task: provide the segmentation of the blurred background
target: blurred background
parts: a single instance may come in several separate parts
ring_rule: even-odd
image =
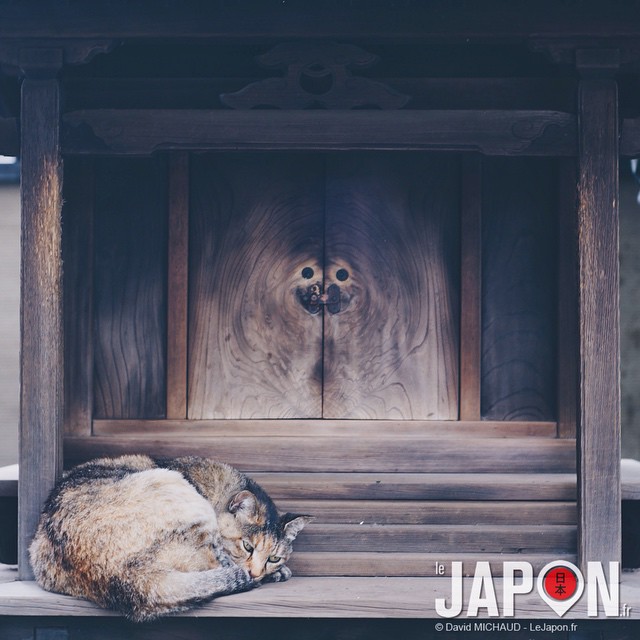
[[[19,270],[20,238],[18,164],[14,159],[0,156],[0,466],[17,463],[17,445],[19,393]],[[622,456],[640,459],[640,206],[638,199],[640,184],[633,175],[628,161],[621,161],[620,190],[621,342],[622,426]]]

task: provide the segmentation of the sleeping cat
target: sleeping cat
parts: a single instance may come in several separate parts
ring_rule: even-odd
[[[141,621],[180,611],[217,596],[250,589],[261,581],[287,580],[292,575],[285,563],[292,551],[292,542],[311,517],[292,514],[279,515],[271,499],[255,482],[228,465],[208,459],[192,457],[164,460],[132,455],[112,459],[106,458],[85,463],[66,473],[49,497],[29,552],[36,579],[43,589],[89,599],[104,607],[118,610],[134,621]]]

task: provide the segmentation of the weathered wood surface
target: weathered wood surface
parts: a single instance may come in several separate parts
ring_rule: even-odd
[[[367,77],[383,82],[412,98],[405,109],[422,109],[439,110],[451,108],[461,109],[544,110],[571,112],[575,109],[576,80],[571,78],[530,77],[436,78],[403,77],[399,76],[378,78],[369,71]],[[67,111],[103,108],[134,109],[209,109],[222,108],[218,95],[235,91],[255,81],[258,77],[159,78],[112,78],[70,77],[62,80]]]
[[[166,401],[166,258],[167,250],[166,179],[164,163],[160,160],[104,160],[96,161],[96,174],[94,292],[94,416],[100,418],[164,418]]]
[[[503,562],[528,562],[532,565],[535,576],[549,561],[550,553],[513,553],[487,554],[460,551],[455,553],[439,552],[407,552],[389,553],[370,551],[351,551],[346,553],[296,550],[287,563],[296,577],[312,576],[317,577],[327,576],[344,577],[413,577],[434,578],[438,577],[436,566],[440,564],[450,567],[452,561],[463,562],[463,575],[473,576],[477,562],[489,562],[493,576],[503,576]],[[575,563],[576,555],[559,552],[553,555],[554,560],[564,560]]]
[[[128,154],[147,155],[160,150],[180,149],[243,150],[300,150],[304,149],[341,150],[400,150],[477,151],[490,155],[538,155],[567,156],[576,155],[576,118],[568,113],[549,111],[476,110],[448,111],[392,111],[358,110],[347,113],[309,110],[292,112],[268,110],[235,111],[221,110],[193,110],[98,109],[75,111],[64,116],[63,150],[69,154]]]
[[[362,500],[296,500],[280,499],[277,505],[280,510],[287,512],[313,514],[314,527],[318,524],[386,525],[391,524],[417,525],[422,524],[460,524],[473,525],[488,524],[501,525],[518,523],[536,526],[551,524],[576,525],[576,504],[572,502],[493,502],[489,501],[477,502],[460,501]]]
[[[468,42],[492,38],[519,42],[534,35],[539,38],[556,36],[563,42],[588,38],[591,34],[625,42],[637,36],[637,22],[631,8],[616,11],[600,3],[585,3],[580,12],[551,0],[544,0],[525,7],[497,4],[490,7],[456,2],[440,2],[399,7],[392,2],[380,3],[373,12],[369,6],[332,2],[328,4],[305,3],[291,7],[253,2],[246,6],[206,5],[187,0],[179,5],[170,4],[160,6],[148,0],[131,5],[125,2],[93,3],[82,10],[63,4],[56,4],[56,20],[53,24],[49,14],[38,12],[42,5],[36,0],[4,4],[0,13],[0,37],[5,38],[76,38],[99,37],[146,40],[159,37],[171,41],[211,39],[290,39],[308,35],[311,28],[314,38],[358,39],[363,38],[386,41],[398,39]]]
[[[256,154],[249,156],[213,155],[192,159],[191,255],[188,410],[190,418],[291,418],[322,417],[322,315],[310,315],[299,302],[297,290],[322,281],[324,174],[322,157],[269,156]],[[302,274],[304,268],[313,269],[313,276],[307,280]]]
[[[451,598],[451,582],[449,578],[435,578],[399,577],[395,578],[335,577],[294,578],[288,582],[266,585],[249,592],[223,597],[182,616],[186,618],[215,617],[246,618],[425,618],[438,619],[435,609],[435,598]],[[22,616],[116,617],[115,613],[106,611],[87,601],[46,592],[32,582],[11,582],[0,585],[0,615],[15,615],[18,610]],[[516,596],[515,618],[548,618],[554,615],[535,589],[529,594]],[[640,576],[636,573],[624,573],[621,582],[620,602],[629,603],[631,618],[640,618]],[[565,617],[563,621],[588,618],[586,593]],[[497,578],[495,586],[498,603],[502,602],[503,583]],[[463,583],[463,593],[471,593],[471,579]],[[487,610],[480,607],[478,618],[487,618]],[[164,620],[163,625],[171,624],[171,620]],[[461,614],[466,621],[465,608]],[[599,616],[605,618],[600,609]]]
[[[306,436],[310,437],[323,436],[337,438],[343,437],[406,436],[415,436],[440,438],[440,436],[489,438],[530,437],[552,438],[556,436],[557,426],[554,422],[451,421],[421,420],[321,420],[293,420],[94,420],[93,431],[94,435],[139,436],[153,436],[160,438],[167,436],[178,436],[184,439],[194,436],[224,437],[229,436],[295,437]]]
[[[22,82],[21,121],[22,162],[21,167],[22,253],[21,258],[21,360],[20,425],[19,544],[20,577],[27,580],[33,575],[28,560],[28,545],[35,531],[42,506],[62,471],[62,436],[64,420],[64,367],[62,265],[62,170],[59,142],[60,97],[58,81],[54,79],[27,79]]]
[[[458,415],[459,357],[459,228],[458,165],[456,158],[421,155],[375,154],[351,154],[332,157],[327,166],[324,285],[339,285],[341,291],[342,307],[339,313],[324,310],[324,352],[323,417],[328,418],[386,419],[456,419]],[[339,270],[347,270],[347,280],[339,281]]]
[[[552,168],[549,162],[535,159],[487,159],[483,166],[483,213],[482,310],[483,323],[482,344],[482,413],[485,418],[496,420],[549,420],[556,416],[556,374],[555,367],[556,345],[556,317],[555,280],[556,276],[555,221],[556,202]]]
[[[579,86],[580,129],[578,235],[580,302],[580,426],[578,440],[579,464],[579,557],[582,567],[590,560],[619,561],[621,555],[620,447],[619,328],[618,118],[616,81],[607,79],[583,79]]]
[[[300,551],[329,552],[356,552],[364,550],[381,553],[393,553],[398,551],[418,553],[426,551],[430,553],[459,551],[465,553],[548,553],[552,558],[557,553],[575,553],[576,543],[576,525],[549,525],[538,527],[514,523],[505,525],[462,525],[458,523],[438,525],[371,525],[313,524],[305,528],[296,540],[296,549]]]
[[[168,209],[167,339],[166,415],[168,419],[187,419],[188,292],[189,238],[189,156],[185,153],[178,153],[171,156],[169,168]]]
[[[482,168],[481,157],[474,155],[463,157],[462,168],[462,176],[460,224],[460,398],[460,420],[481,420],[481,400],[482,318]]]
[[[93,265],[94,247],[93,243],[94,189],[94,168],[92,159],[69,158],[65,163],[65,177],[63,189],[64,202],[62,214],[63,220],[64,304],[65,352],[65,433],[71,435],[90,435],[93,415]]]
[[[291,472],[312,471],[407,472],[443,473],[447,472],[474,473],[491,472],[497,470],[506,473],[555,473],[570,472],[575,469],[575,441],[535,438],[483,439],[469,437],[465,438],[377,437],[363,438],[359,436],[340,438],[338,448],[334,437],[299,437],[277,438],[268,437],[182,438],[156,437],[122,437],[65,438],[65,453],[68,462],[105,455],[117,455],[127,453],[145,453],[157,456],[198,455],[218,458],[247,471],[283,471]]]

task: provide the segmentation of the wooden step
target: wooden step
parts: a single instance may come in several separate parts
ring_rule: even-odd
[[[501,473],[567,473],[575,471],[576,450],[575,441],[536,437],[476,438],[465,435],[455,437],[391,436],[345,436],[338,439],[329,436],[307,437],[265,437],[261,436],[189,437],[163,436],[156,433],[148,436],[116,436],[68,437],[64,440],[66,466],[98,457],[137,453],[166,457],[185,455],[198,455],[220,459],[248,473],[263,472],[341,472],[347,470],[355,472],[414,473],[491,473],[499,469]]]
[[[474,501],[478,500],[499,501],[576,501],[576,476],[572,474],[503,474],[489,473],[485,474],[463,473],[422,474],[348,473],[256,473],[251,476],[263,486],[276,501],[281,499],[292,500],[346,499],[353,500],[451,500]]]
[[[501,576],[503,572],[503,562],[510,561],[527,562],[531,564],[536,575],[547,563],[557,560],[563,560],[576,563],[576,553],[540,554],[498,554],[464,553],[379,553],[367,551],[345,553],[300,551],[295,550],[288,563],[295,576],[362,576],[373,577],[377,576],[400,577],[440,577],[436,572],[436,563],[445,564],[445,576],[451,576],[451,562],[456,561],[463,562],[463,575],[473,575],[477,562],[489,561],[493,576]]]
[[[577,531],[575,525],[552,525],[542,526],[518,525],[347,525],[333,524],[317,525],[311,524],[299,535],[295,546],[297,551],[338,552],[357,552],[361,551],[385,553],[407,552],[412,553],[538,553],[548,553],[553,554],[575,552]]]
[[[577,517],[576,502],[508,502],[486,501],[478,502],[462,501],[366,500],[278,500],[278,506],[280,510],[289,512],[314,515],[314,524],[414,524],[521,524],[540,525],[549,524],[575,524]]]

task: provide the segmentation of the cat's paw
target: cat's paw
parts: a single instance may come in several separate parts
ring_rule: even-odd
[[[229,574],[233,584],[232,591],[245,591],[251,589],[256,586],[256,582],[245,569],[233,563],[232,566],[225,568],[228,573]]]
[[[273,573],[269,575],[264,578],[263,582],[283,582],[288,580],[292,577],[292,573],[290,569],[286,565],[282,565]]]

